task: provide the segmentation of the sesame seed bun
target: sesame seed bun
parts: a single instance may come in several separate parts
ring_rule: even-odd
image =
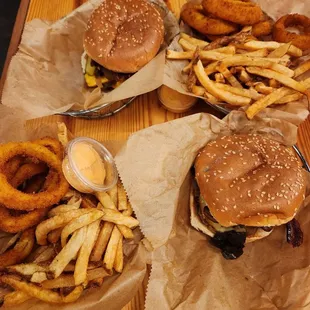
[[[88,23],[84,38],[84,48],[87,54],[95,61],[104,67],[112,71],[124,73],[133,73],[137,71],[153,59],[159,50],[164,38],[164,29],[163,20],[153,4],[143,0],[105,0],[92,14]]]
[[[306,183],[306,177],[300,162],[291,148],[282,145],[277,142],[258,135],[235,135],[220,138],[210,143],[203,148],[198,155],[195,162],[195,176],[201,193],[212,215],[222,226],[227,227],[238,225],[252,226],[256,227],[263,226],[277,226],[288,222],[295,216],[305,197]]]

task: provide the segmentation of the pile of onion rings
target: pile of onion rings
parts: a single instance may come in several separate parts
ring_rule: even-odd
[[[310,49],[310,18],[303,15],[297,14],[289,14],[280,18],[275,24],[273,28],[273,39],[277,41],[282,43],[286,43],[291,42],[295,46],[303,50]],[[299,34],[291,32],[285,29],[289,27],[295,27],[300,29],[298,30],[302,30],[303,34]]]
[[[201,4],[190,2],[186,3],[182,8],[181,15],[182,20],[191,27],[207,37],[209,40],[213,41],[222,37],[222,36],[237,33],[245,25],[252,26],[252,35],[255,37],[260,37],[269,35],[272,31],[272,25],[271,21],[262,11],[258,5],[249,1],[229,0],[203,0]]]
[[[63,154],[63,148],[61,144],[58,140],[47,137],[29,142],[9,143],[0,145],[0,214],[1,218],[0,225],[0,229],[6,232],[13,233],[23,231],[38,224],[44,218],[48,212],[50,207],[59,202],[69,189],[69,186],[63,175],[61,166]]]

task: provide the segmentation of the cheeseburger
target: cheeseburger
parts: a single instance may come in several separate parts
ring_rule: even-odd
[[[82,57],[82,64],[85,80],[88,87],[100,86],[104,90],[111,90],[117,86],[152,60],[159,50],[164,38],[164,26],[162,17],[153,4],[145,0],[105,0],[92,14],[88,22],[83,44],[85,52]]]
[[[288,230],[288,241],[298,247],[302,242],[302,232],[298,223],[294,218],[305,197],[306,183],[306,177],[301,164],[292,148],[284,146],[277,142],[258,135],[234,135],[220,138],[206,145],[199,153],[195,161],[195,180],[190,204],[191,210],[191,225],[211,237],[211,244],[221,249],[223,256],[228,259],[235,259],[243,253],[244,243],[261,239],[269,235],[275,226],[287,224]]]

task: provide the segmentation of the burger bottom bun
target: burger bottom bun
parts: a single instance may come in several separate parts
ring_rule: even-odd
[[[211,238],[214,237],[214,232],[206,225],[202,223],[198,214],[197,209],[195,203],[193,189],[191,189],[190,198],[190,222],[192,227],[201,232],[211,237]],[[259,227],[255,227],[248,235],[247,231],[246,242],[247,243],[253,242],[259,240],[268,236],[272,233],[273,229],[269,231],[266,231]]]

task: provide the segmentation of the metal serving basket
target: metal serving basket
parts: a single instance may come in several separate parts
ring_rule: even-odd
[[[96,107],[84,110],[85,109],[79,110],[71,110],[61,113],[59,113],[59,115],[68,116],[79,118],[92,119],[102,119],[113,115],[119,112],[128,106],[133,102],[136,97],[133,97],[126,99],[115,102],[107,103],[97,106]]]

